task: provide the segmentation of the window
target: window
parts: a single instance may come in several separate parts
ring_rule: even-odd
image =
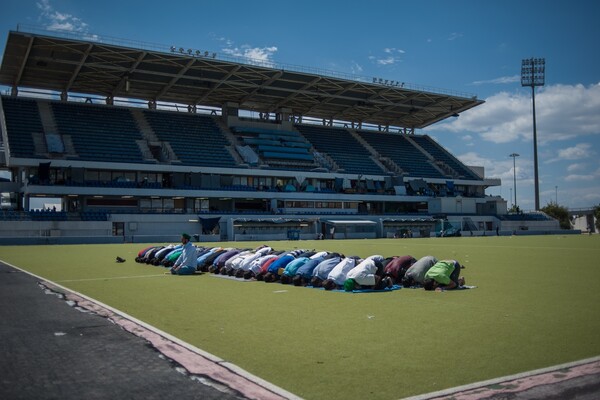
[[[124,222],[113,222],[112,225],[112,232],[113,236],[123,236],[125,235],[124,228]]]
[[[288,208],[313,208],[314,206],[314,202],[310,201],[286,201],[285,203],[285,207]]]
[[[103,182],[108,182],[112,180],[112,176],[111,172],[105,171],[100,171],[99,174],[99,180]]]

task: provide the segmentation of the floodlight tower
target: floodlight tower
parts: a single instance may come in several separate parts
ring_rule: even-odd
[[[513,158],[513,165],[514,185],[514,203],[515,209],[517,206],[517,199],[516,180],[516,157],[520,156],[520,155],[516,153],[513,153],[508,156]]]
[[[522,87],[528,86],[532,88],[533,111],[533,131],[534,153],[534,166],[535,200],[535,211],[539,210],[539,189],[538,168],[537,145],[536,117],[535,110],[535,86],[544,86],[545,82],[545,58],[531,58],[522,60],[521,79],[521,83]]]

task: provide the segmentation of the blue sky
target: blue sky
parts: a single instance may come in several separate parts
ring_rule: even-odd
[[[4,52],[7,32],[22,24],[41,28],[70,30],[95,38],[114,38],[213,51],[219,55],[248,56],[266,61],[399,81],[421,86],[474,94],[487,103],[416,133],[428,133],[465,163],[485,167],[487,177],[502,178],[502,187],[488,189],[488,194],[498,194],[511,199],[514,177],[512,153],[521,154],[516,158],[517,202],[523,210],[534,209],[534,182],[531,89],[520,86],[520,67],[523,58],[542,57],[546,58],[546,86],[536,89],[536,101],[540,194],[540,207],[555,201],[572,209],[600,204],[600,27],[597,21],[600,11],[600,1],[436,1],[296,1],[155,1],[3,0],[0,13],[0,53]]]

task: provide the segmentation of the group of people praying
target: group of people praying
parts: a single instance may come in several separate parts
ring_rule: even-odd
[[[463,267],[457,260],[440,260],[430,255],[417,259],[409,255],[385,257],[381,255],[372,255],[364,258],[326,251],[318,251],[306,249],[276,250],[265,244],[252,249],[248,248],[203,247],[192,244],[190,235],[183,233],[181,237],[181,244],[173,244],[161,246],[150,246],[140,251],[136,258],[137,262],[163,266],[169,268],[169,273],[175,275],[190,275],[198,273],[210,273],[224,275],[242,279],[321,288],[328,290],[354,291],[359,290],[388,290],[402,287],[409,288],[421,287],[427,290],[452,290],[465,286],[465,278],[459,275]]]

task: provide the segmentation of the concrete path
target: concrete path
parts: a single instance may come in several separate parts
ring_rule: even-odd
[[[212,399],[217,400],[249,399],[272,400],[293,399],[297,397],[255,377],[236,367],[146,326],[142,323],[83,297],[69,292],[13,267],[0,263],[0,399]]]

